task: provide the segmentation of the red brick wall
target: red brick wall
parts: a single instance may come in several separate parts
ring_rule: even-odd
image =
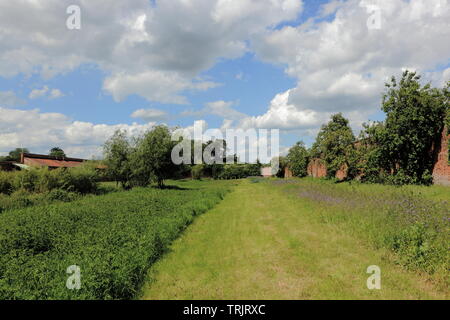
[[[348,167],[345,165],[343,165],[340,170],[339,169],[336,173],[336,178],[340,180],[343,180],[348,177],[347,176]]]
[[[286,166],[284,173],[284,178],[292,178],[293,176],[293,174],[291,170],[287,167]]]
[[[326,177],[327,173],[327,169],[325,164],[319,159],[312,159],[308,166],[308,176],[310,176],[316,178],[321,178]]]
[[[321,178],[326,177],[327,173],[327,169],[325,164],[319,159],[315,159],[311,160],[308,166],[308,176],[310,176],[316,178]],[[347,176],[347,168],[344,164],[341,169],[336,172],[336,178],[340,180],[344,180]]]
[[[445,127],[442,134],[442,138],[439,145],[438,144],[439,149],[436,155],[436,162],[434,166],[433,173],[434,183],[438,185],[443,185],[450,186],[450,165],[448,164],[449,154],[449,143],[450,135],[447,135],[448,131]],[[315,178],[321,178],[326,177],[327,173],[327,169],[325,164],[319,159],[312,159],[308,166],[308,175]],[[342,180],[347,177],[347,168],[343,167],[336,174],[336,178]]]
[[[442,136],[442,137],[437,155],[437,160],[434,167],[433,172],[434,183],[439,185],[443,185],[450,186],[450,166],[448,165],[449,153],[449,146],[448,142],[450,138],[450,135],[447,135],[448,131],[445,127]]]

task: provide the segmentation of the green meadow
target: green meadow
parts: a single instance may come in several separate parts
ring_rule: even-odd
[[[0,299],[317,299],[449,299],[449,241],[450,195],[449,188],[408,186],[400,187],[308,179],[272,179],[250,178],[241,180],[221,181],[208,180],[196,181],[189,180],[169,181],[165,190],[149,187],[123,191],[114,188],[114,184],[101,184],[110,191],[102,195],[90,195],[73,199],[69,202],[44,202],[18,209],[8,209],[0,213]],[[69,290],[66,285],[68,277],[67,268],[74,265],[80,268],[81,290]],[[367,285],[369,266],[378,266],[381,271],[381,289],[370,290]]]
[[[448,277],[449,258],[448,251],[448,224],[449,204],[442,201],[449,198],[449,190],[444,188],[403,187],[399,188],[374,185],[340,184],[311,179],[273,180],[250,179],[243,181],[215,208],[198,218],[194,223],[170,248],[170,252],[160,260],[150,269],[149,280],[142,293],[142,299],[400,299],[449,299]],[[367,286],[367,268],[373,264],[381,268],[381,290],[369,290]],[[417,221],[405,219],[404,214],[409,214],[410,207],[414,201],[433,206]],[[430,226],[420,230],[421,219],[429,220]],[[433,218],[445,216],[447,220],[438,221],[431,227]]]

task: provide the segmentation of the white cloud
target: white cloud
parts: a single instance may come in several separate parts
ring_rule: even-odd
[[[120,1],[112,0],[79,0],[82,17],[82,30],[67,30],[65,22],[65,9],[74,2],[70,0],[49,0],[43,1],[23,0],[19,1],[0,1],[0,76],[13,76],[19,73],[30,74],[39,73],[46,78],[73,70],[82,64],[95,64],[108,75],[103,87],[117,102],[133,94],[138,94],[149,100],[167,103],[187,103],[182,91],[191,90],[206,90],[216,84],[196,79],[201,72],[209,69],[221,58],[238,58],[249,50],[248,42],[250,38],[284,21],[295,19],[301,10],[301,0],[182,0],[160,1],[153,5],[147,0]]]
[[[130,125],[126,124],[109,125],[103,124],[95,124],[87,122],[75,121],[60,113],[42,113],[38,109],[26,111],[14,109],[0,108],[0,153],[5,153],[17,147],[27,147],[33,152],[48,152],[49,149],[56,146],[63,148],[69,156],[88,158],[101,155],[101,147],[106,140],[118,129],[125,130],[135,136],[144,132],[153,127],[156,123],[150,123],[142,125],[135,123]]]
[[[203,117],[207,115],[215,115],[225,119],[231,120],[235,120],[240,119],[247,116],[247,115],[236,110],[232,107],[238,104],[238,102],[218,100],[220,101],[217,101],[206,103],[204,108],[198,111],[183,111],[180,115],[184,117],[192,116],[197,117]]]
[[[205,112],[222,117],[223,118],[233,120],[241,119],[241,118],[246,116],[246,115],[232,108],[234,106],[238,103],[234,102],[229,102],[221,100],[222,101],[218,101],[207,103],[206,105]]]
[[[138,118],[143,119],[143,120],[148,122],[153,121],[159,121],[166,120],[169,118],[169,114],[166,112],[162,110],[154,109],[141,109],[134,111],[131,116],[133,118]]]
[[[49,99],[55,99],[60,98],[65,96],[60,89],[51,89],[47,86],[45,86],[41,89],[34,89],[30,92],[29,97],[30,99],[34,99],[43,98],[45,97]]]
[[[48,86],[45,86],[41,89],[34,89],[30,92],[29,97],[31,99],[35,99],[40,98],[45,96],[49,90]]]
[[[63,92],[58,89],[52,89],[49,95],[50,100],[51,99],[55,99],[60,98],[65,96]]]
[[[251,117],[247,117],[239,121],[238,127],[245,128],[245,129],[252,128],[276,129],[287,130],[291,130],[300,128],[305,129],[314,127],[320,125],[324,119],[323,115],[309,109],[299,110],[293,105],[289,104],[290,90],[289,90],[284,93],[279,94],[272,100],[268,112],[260,116]]]
[[[283,123],[290,121],[283,111],[293,113],[292,128],[298,116],[308,110],[318,118],[322,118],[331,112],[343,112],[354,119],[354,126],[364,118],[379,110],[384,84],[393,74],[399,76],[405,67],[416,70],[433,80],[435,85],[441,85],[449,75],[447,71],[438,68],[448,63],[450,55],[450,6],[446,0],[386,0],[370,1],[381,8],[381,30],[369,29],[366,24],[370,16],[359,0],[334,1],[324,6],[320,17],[334,14],[331,19],[315,21],[311,20],[297,27],[288,26],[278,30],[269,31],[264,35],[255,36],[253,44],[258,56],[265,61],[286,66],[286,74],[299,80],[297,86],[290,91],[288,104],[278,112],[272,110],[279,110],[272,106],[266,115],[248,120],[254,123]],[[294,106],[299,113],[295,113]],[[304,113],[303,118],[308,119]]]
[[[26,102],[25,101],[18,97],[16,95],[13,91],[0,91],[0,106],[12,107],[22,105]]]
[[[217,86],[218,84],[212,82],[202,81],[192,81],[186,78],[181,77],[178,73],[174,72],[148,71],[148,72],[136,74],[130,74],[122,73],[106,79],[104,85],[105,90],[112,93],[114,100],[118,102],[122,101],[128,96],[132,94],[137,94],[151,101],[158,101],[163,103],[184,104],[188,103],[185,97],[177,93],[187,90],[206,90]]]

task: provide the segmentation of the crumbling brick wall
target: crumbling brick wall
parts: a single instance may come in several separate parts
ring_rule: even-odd
[[[320,159],[312,159],[309,164],[308,167],[308,176],[316,178],[323,178],[327,176],[327,168],[325,163]],[[337,171],[335,177],[340,180],[344,180],[347,176],[347,166],[343,165],[341,169]]]
[[[327,173],[327,169],[325,164],[324,164],[322,160],[318,159],[315,159],[311,160],[308,166],[308,176],[310,176],[316,178],[321,178],[326,177]]]
[[[286,166],[284,173],[284,177],[287,178],[291,178],[293,177],[293,173],[288,166],[287,168]]]
[[[449,157],[449,142],[450,136],[448,133],[448,129],[444,127],[444,131],[442,133],[441,140],[437,147],[436,160],[433,171],[433,175],[434,183],[438,185],[443,185],[450,186],[450,167],[448,163]]]
[[[445,127],[442,133],[441,141],[439,141],[433,149],[437,148],[437,151],[433,151],[435,154],[435,162],[434,166],[433,173],[434,184],[441,185],[450,186],[450,176],[449,153],[449,143],[450,137],[449,130]],[[308,166],[308,176],[316,178],[321,178],[326,177],[327,173],[327,169],[325,163],[320,159],[312,159]],[[347,169],[344,165],[336,174],[336,178],[343,180],[347,177]]]

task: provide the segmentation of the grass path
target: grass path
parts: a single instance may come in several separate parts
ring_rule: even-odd
[[[370,249],[357,239],[330,225],[321,224],[311,216],[315,209],[301,199],[295,201],[266,183],[253,184],[245,180],[214,209],[198,218],[195,222],[171,247],[171,251],[150,270],[151,281],[144,289],[143,298],[152,300],[165,299],[348,299],[413,299],[446,298],[443,293],[438,292],[418,274],[408,272],[390,262],[387,251]],[[366,283],[368,276],[365,271],[369,265],[379,265],[382,271],[382,290],[367,290]]]

